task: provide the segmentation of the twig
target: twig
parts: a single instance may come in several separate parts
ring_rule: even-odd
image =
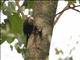
[[[67,4],[67,6],[60,12],[56,14],[57,18],[56,16],[56,20],[54,22],[54,26],[56,24],[61,16],[64,12],[65,11],[69,9],[72,9],[80,13],[80,11],[74,8],[76,7],[80,7],[80,5],[75,6],[71,7]],[[57,16],[57,15],[58,15],[59,16]]]
[[[64,11],[70,9],[66,6],[62,11],[56,14],[56,16],[59,14],[63,13]]]
[[[76,9],[72,8],[70,9],[72,9],[80,13],[80,11]]]
[[[62,13],[58,15],[59,16],[55,18],[57,19],[54,21],[54,26],[56,24],[63,13],[62,11]]]
[[[74,6],[74,9],[76,7],[80,7],[80,5],[76,5],[78,6]]]
[[[75,7],[70,7],[67,5],[62,11],[56,14],[57,15],[65,11],[66,10],[71,9],[76,7],[80,7],[80,5],[74,6]],[[65,8],[66,8],[66,9],[65,10]]]
[[[69,8],[68,4],[62,11],[56,14],[57,18],[56,16],[56,20],[54,20],[54,26],[56,24],[61,16],[64,12],[65,11],[69,9]],[[57,15],[58,15],[58,16],[57,17]]]

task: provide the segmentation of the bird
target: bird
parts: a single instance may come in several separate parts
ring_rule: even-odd
[[[23,32],[26,37],[26,45],[28,42],[29,38],[31,35],[31,34],[35,35],[35,38],[38,34],[41,38],[42,36],[42,31],[40,30],[39,29],[35,24],[34,20],[32,19],[30,18],[32,17],[28,17],[23,23]]]
[[[27,41],[32,32],[34,28],[34,26],[32,22],[30,20],[32,19],[29,18],[25,20],[23,24],[23,31],[24,35],[28,36],[27,37]]]

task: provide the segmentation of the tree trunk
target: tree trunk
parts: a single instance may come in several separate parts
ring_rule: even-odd
[[[25,55],[25,60],[45,60],[45,59],[49,54],[49,50],[51,37],[53,28],[55,13],[56,15],[56,10],[58,1],[50,1],[52,0],[47,1],[43,1],[39,0],[40,1],[35,1],[34,4],[33,12],[34,11],[33,15],[35,23],[35,24],[37,27],[40,32],[41,30],[41,35],[40,37],[39,33],[35,33],[37,34],[32,33],[29,38],[28,41],[27,49]]]

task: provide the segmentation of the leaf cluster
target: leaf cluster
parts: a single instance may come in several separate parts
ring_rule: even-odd
[[[16,50],[20,53],[22,50],[20,48],[22,45],[23,43],[25,46],[26,42],[26,36],[24,36],[23,31],[23,23],[24,21],[22,15],[23,10],[20,11],[22,12],[19,12],[22,7],[28,8],[32,8],[33,4],[33,0],[24,0],[24,1],[21,7],[19,5],[18,7],[16,3],[17,1],[14,2],[13,0],[9,1],[11,0],[7,1],[2,0],[0,2],[0,10],[1,10],[3,14],[7,16],[7,19],[4,20],[4,23],[1,23],[0,26],[0,44],[1,44],[6,41],[10,44],[13,42],[16,37],[18,39],[18,43],[16,44],[15,45]],[[18,8],[18,10],[16,10],[16,5]],[[10,45],[11,50],[12,49],[12,45]],[[1,18],[3,18],[2,16]],[[6,3],[7,2],[7,5]],[[18,1],[18,3],[19,3],[19,2]]]

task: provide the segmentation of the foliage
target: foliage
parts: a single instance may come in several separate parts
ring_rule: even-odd
[[[14,2],[8,2],[8,7],[3,1],[3,5],[1,6],[1,10],[3,14],[7,16],[7,19],[4,20],[4,23],[0,24],[1,28],[0,26],[1,34],[1,40],[0,44],[1,44],[5,41],[9,42],[7,43],[12,43],[16,37],[18,35],[16,34],[22,35],[23,33],[22,29],[23,27],[22,26],[23,22],[22,18],[18,12],[16,11],[15,6],[16,6]],[[2,3],[2,2],[1,1],[1,3]]]
[[[0,3],[0,8],[1,6],[0,10],[1,10],[3,14],[7,16],[7,19],[4,20],[4,23],[0,24],[0,29],[1,33],[0,31],[1,35],[1,38],[0,36],[1,41],[0,44],[1,44],[5,41],[6,41],[10,44],[13,42],[16,37],[18,39],[18,43],[16,44],[15,45],[16,50],[20,53],[20,51],[23,51],[19,49],[21,48],[19,47],[21,47],[23,43],[25,46],[26,42],[26,38],[23,33],[23,21],[24,23],[23,17],[19,14],[21,13],[22,14],[20,11],[19,13],[20,8],[18,5],[18,10],[16,10],[17,2],[16,4],[16,0],[15,2],[12,0],[7,1],[8,3],[7,2],[8,5],[5,4],[6,1],[1,0]],[[23,6],[26,8],[32,8],[33,2],[32,0],[28,0],[28,1],[25,0],[22,6],[21,5],[21,10]],[[12,48],[11,44],[10,46],[11,50]],[[21,11],[23,11],[22,9]],[[19,3],[19,2],[18,1],[18,3]]]

